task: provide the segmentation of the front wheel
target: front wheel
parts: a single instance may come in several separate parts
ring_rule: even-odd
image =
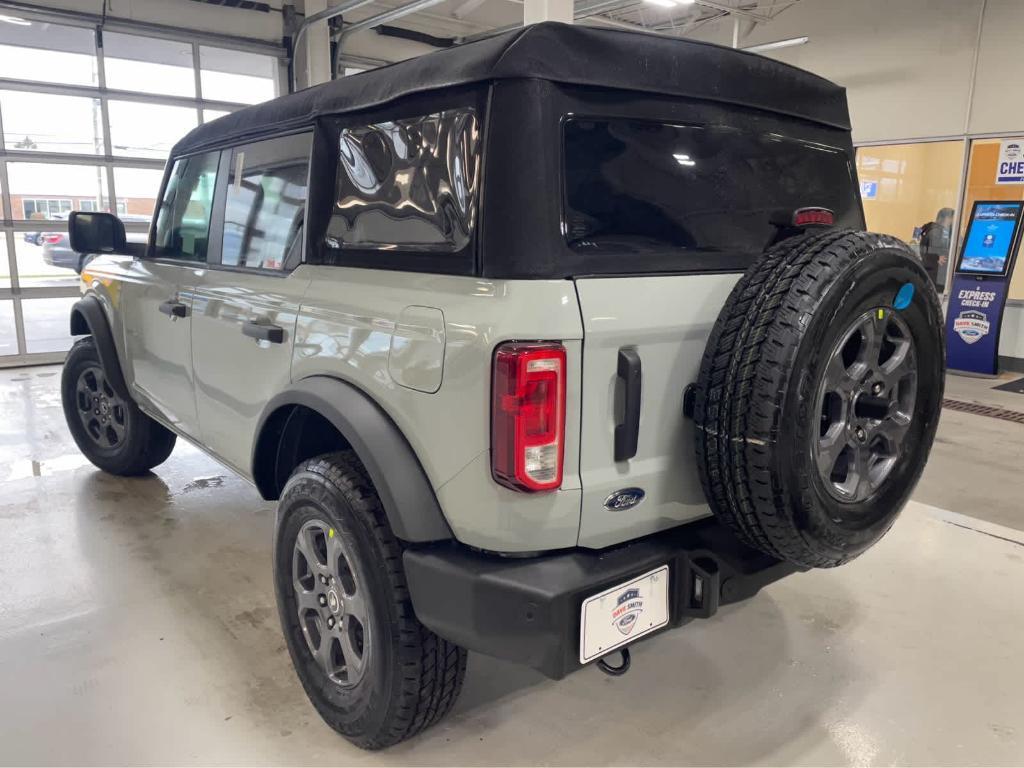
[[[141,411],[133,401],[121,398],[111,386],[92,338],[88,337],[76,342],[66,357],[61,382],[62,403],[66,421],[73,438],[81,451],[95,466],[113,475],[130,476],[143,474],[166,460],[174,448],[176,438],[174,434]]]
[[[296,672],[310,700],[326,723],[362,749],[381,749],[413,736],[442,718],[450,710],[460,692],[466,669],[467,651],[433,634],[415,618],[404,576],[401,545],[391,531],[379,499],[360,461],[351,450],[311,459],[295,471],[283,491],[278,510],[274,546],[275,585],[281,624]]]

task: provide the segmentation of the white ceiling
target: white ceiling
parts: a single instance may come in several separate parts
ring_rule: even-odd
[[[712,23],[732,25],[734,19],[739,20],[741,40],[756,26],[766,24],[801,0],[694,0],[688,3],[680,0],[672,8],[646,0],[575,0],[577,22],[597,26],[645,30],[676,36],[684,36]],[[444,38],[454,38],[460,41],[523,24],[523,0],[445,0],[426,9],[409,14],[387,24]],[[417,49],[416,44],[368,32],[353,36],[346,44],[347,54],[357,60],[359,56],[390,61],[425,52],[430,48]],[[407,5],[410,0],[377,0],[371,4],[344,14],[346,24],[359,22],[390,9]],[[336,5],[338,0],[329,0],[329,5]]]
[[[795,4],[800,0],[693,0],[689,4],[681,3],[670,8],[645,0],[576,0],[577,20],[594,23],[617,22],[682,35],[705,24],[735,14],[745,22],[761,24]],[[404,26],[429,26],[443,36],[461,37],[469,31],[482,32],[522,22],[522,0],[446,0],[425,11],[414,13],[402,20]],[[356,21],[405,4],[394,0],[383,0],[346,15],[346,21]]]

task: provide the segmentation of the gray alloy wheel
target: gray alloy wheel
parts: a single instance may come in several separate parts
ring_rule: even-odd
[[[299,623],[310,653],[330,680],[341,686],[354,686],[362,677],[368,665],[371,647],[369,609],[365,590],[355,570],[349,566],[351,556],[342,538],[330,524],[320,519],[314,519],[304,524],[296,538],[292,559],[293,584]]]
[[[102,369],[97,366],[91,366],[82,370],[77,380],[76,391],[77,412],[86,432],[96,445],[105,449],[115,449],[125,442],[127,425],[126,405],[110,385]]]
[[[825,489],[839,502],[863,503],[876,495],[905,451],[905,441],[910,430],[917,389],[918,365],[913,338],[905,321],[891,308],[876,307],[858,317],[842,336],[829,357],[818,392],[816,412],[821,414],[820,430],[813,447],[815,461]]]

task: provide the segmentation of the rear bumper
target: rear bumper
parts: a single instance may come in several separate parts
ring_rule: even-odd
[[[560,678],[581,667],[579,657],[581,604],[585,598],[668,563],[670,574],[668,629],[715,613],[719,606],[747,599],[768,584],[800,569],[746,547],[714,519],[709,518],[603,551],[581,550],[528,558],[508,558],[476,552],[450,542],[405,551],[404,564],[414,607],[419,620],[439,635],[470,650],[530,666],[553,678]]]

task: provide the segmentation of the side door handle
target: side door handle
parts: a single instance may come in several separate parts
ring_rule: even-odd
[[[160,312],[173,318],[185,318],[188,314],[188,306],[176,300],[168,300],[159,305]]]
[[[259,340],[266,341],[275,344],[280,344],[284,342],[285,333],[283,328],[275,325],[253,321],[247,321],[242,324],[242,332],[245,336]]]
[[[618,351],[617,376],[622,383],[624,407],[622,421],[616,425],[614,436],[614,461],[625,461],[634,457],[637,453],[641,408],[642,374],[641,360],[635,348],[622,348]]]

